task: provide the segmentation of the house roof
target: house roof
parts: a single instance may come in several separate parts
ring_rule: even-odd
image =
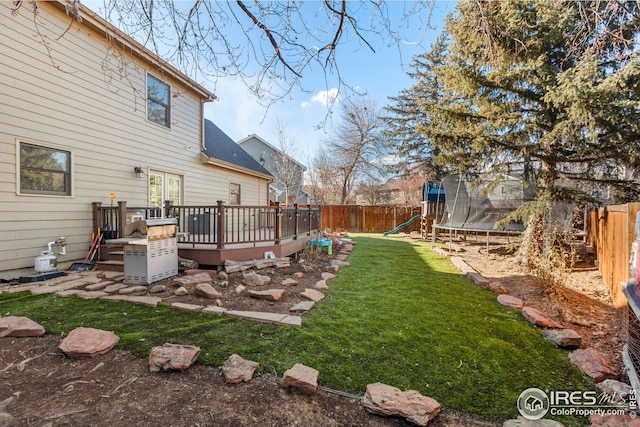
[[[295,159],[288,155],[284,153],[279,149],[274,146],[261,137],[255,134],[251,134],[237,142],[238,145],[242,146],[242,144],[252,139],[256,139],[257,140],[272,150],[287,157],[292,161],[298,165],[305,171],[307,170],[307,167],[299,162]]]
[[[96,13],[84,5],[80,4],[79,9],[82,20],[82,25],[115,42],[129,53],[139,58],[156,69],[162,70],[164,74],[169,76],[195,92],[206,102],[214,100],[218,98],[211,92],[190,78],[166,61],[136,41],[131,37],[104,19]],[[51,2],[51,4],[66,13],[65,7],[69,5],[69,0],[59,0]]]
[[[204,119],[204,148],[202,152],[205,163],[212,164],[221,167],[246,173],[270,180],[274,180],[274,176],[257,161],[237,144],[210,120]]]

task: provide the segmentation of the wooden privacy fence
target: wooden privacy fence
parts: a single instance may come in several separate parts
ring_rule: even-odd
[[[321,224],[321,230],[360,232],[371,233],[383,233],[392,230],[403,223],[409,221],[414,215],[421,215],[422,207],[374,206],[346,205],[322,205]],[[400,231],[408,232],[421,230],[421,221],[417,220]]]
[[[621,283],[626,281],[630,278],[629,265],[632,244],[635,239],[634,230],[636,213],[640,210],[640,203],[632,203],[623,205],[613,205],[591,211],[587,223],[587,236],[588,242],[594,249],[598,262],[599,270],[607,287],[608,287],[615,306],[619,308],[626,306],[627,301],[622,291]]]

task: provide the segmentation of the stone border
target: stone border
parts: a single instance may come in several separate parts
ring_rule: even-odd
[[[54,294],[59,297],[74,296],[85,299],[96,299],[107,302],[127,302],[153,308],[165,300],[159,297],[129,295],[132,293],[151,290],[152,286],[128,285],[123,283],[125,273],[98,270],[87,272],[75,272],[43,282],[35,282],[14,286],[0,288],[0,293],[14,293],[28,291],[33,295]],[[222,315],[282,326],[302,327],[302,315],[312,309],[314,305],[325,297],[324,291],[329,289],[327,282],[335,277],[340,268],[350,266],[345,260],[353,249],[353,242],[338,240],[338,250],[320,280],[312,288],[308,288],[300,295],[308,300],[299,303],[290,308],[290,314],[233,310],[215,305],[203,305],[166,302],[173,309],[188,311],[201,311],[208,314]],[[261,269],[267,266],[290,266],[290,259],[261,260],[239,263],[229,263],[240,272],[252,268]],[[190,274],[179,277],[176,282],[188,281],[192,284],[211,283],[210,271],[205,270],[195,270]]]

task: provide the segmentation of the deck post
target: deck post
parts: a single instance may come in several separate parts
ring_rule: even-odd
[[[216,235],[217,249],[223,249],[224,247],[225,226],[226,222],[225,215],[224,201],[218,200],[217,202]]]
[[[294,202],[294,234],[293,239],[296,240],[298,239],[299,223],[299,211],[298,204]]]
[[[126,217],[126,213],[127,209],[126,207],[127,201],[118,201],[118,211],[117,215],[118,229],[118,238],[125,237]]]
[[[101,209],[102,203],[100,202],[92,202],[93,222],[93,228],[92,232],[96,232],[101,225],[100,215],[101,213]]]
[[[170,216],[171,210],[173,206],[173,202],[170,200],[166,200],[164,203],[164,218],[170,218]]]
[[[275,202],[275,245],[279,245],[281,240],[281,221],[282,209],[280,205],[280,202]]]

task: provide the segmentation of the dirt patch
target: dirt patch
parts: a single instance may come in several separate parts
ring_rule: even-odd
[[[60,337],[46,335],[38,338],[5,338],[0,340],[0,425],[76,426],[81,425],[104,426],[158,426],[410,426],[400,418],[386,418],[368,414],[362,407],[359,400],[320,390],[315,396],[308,396],[281,388],[275,378],[267,374],[257,376],[250,382],[237,385],[226,385],[219,368],[196,364],[184,372],[149,373],[147,361],[124,351],[115,350],[94,359],[70,360],[58,350]],[[492,245],[487,255],[484,243],[458,242],[456,246],[467,263],[487,278],[501,281],[512,295],[523,299],[527,305],[543,310],[583,336],[583,346],[593,346],[608,354],[621,366],[620,354],[622,343],[619,313],[614,309],[599,274],[586,263],[580,271],[574,272],[560,295],[548,294],[535,278],[523,273],[515,258],[505,253],[503,245]],[[258,272],[272,277],[272,282],[263,288],[279,288],[281,281],[299,272],[305,273],[297,286],[289,287],[282,300],[275,302],[264,301],[237,294],[234,289],[241,283],[242,273],[230,274],[227,287],[220,287],[221,280],[216,279],[213,286],[224,295],[219,298],[225,308],[288,313],[291,306],[303,299],[299,294],[307,287],[313,287],[332,258],[325,254],[285,268],[269,268]],[[429,425],[438,427],[495,425],[462,413],[445,410]],[[193,295],[173,296],[176,287],[166,280],[167,290],[163,296],[169,301],[206,305],[215,304],[215,300],[207,300]],[[11,416],[11,421],[1,419],[3,410]]]

